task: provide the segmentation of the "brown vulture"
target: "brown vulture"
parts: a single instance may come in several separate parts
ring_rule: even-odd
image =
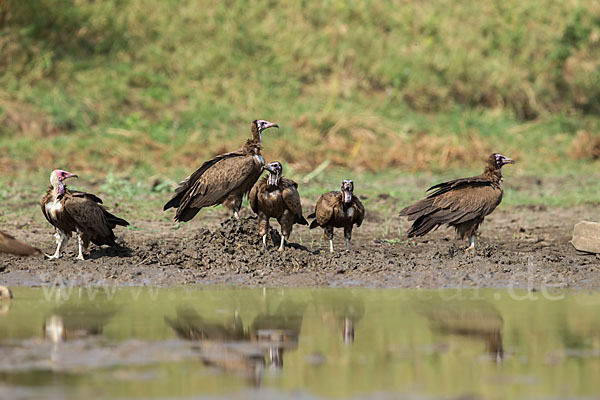
[[[333,191],[323,194],[317,201],[315,212],[307,217],[310,218],[315,218],[310,225],[310,230],[320,225],[324,230],[324,237],[330,241],[330,252],[333,252],[333,234],[334,228],[344,228],[344,233],[346,240],[346,251],[350,250],[350,242],[353,225],[361,226],[365,215],[365,211],[364,207],[358,198],[352,194],[354,186],[352,180],[343,180],[341,187],[341,191]]]
[[[105,245],[116,246],[113,230],[117,225],[128,226],[128,222],[108,212],[105,206],[101,204],[102,200],[93,194],[68,189],[64,184],[64,180],[79,176],[62,170],[55,170],[51,173],[50,180],[51,184],[41,202],[41,209],[48,222],[54,226],[57,245],[55,253],[47,257],[51,259],[59,258],[61,249],[68,241],[73,231],[77,233],[79,251],[77,259],[83,260],[83,249],[87,250],[90,241],[97,245]]]
[[[266,240],[269,229],[269,218],[276,218],[281,226],[281,241],[278,251],[283,251],[285,240],[289,241],[294,222],[303,225],[308,225],[308,223],[302,215],[302,209],[299,195],[297,189],[297,183],[292,180],[282,177],[282,165],[277,161],[265,165],[265,167],[269,172],[269,177],[265,176],[254,185],[249,194],[249,199],[252,210],[257,214],[259,231],[263,240],[263,244],[266,248]]]
[[[16,239],[10,235],[0,231],[0,253],[8,253],[12,254],[25,256],[32,255],[40,255],[41,251],[36,248],[26,244]]]
[[[412,205],[403,209],[400,213],[401,216],[408,216],[408,220],[414,222],[408,233],[408,237],[422,236],[443,224],[454,227],[462,239],[466,236],[470,238],[470,245],[467,250],[475,249],[475,233],[485,217],[491,213],[501,203],[503,192],[501,185],[502,176],[501,169],[506,164],[514,164],[513,160],[495,152],[489,156],[485,170],[481,175],[473,177],[457,179],[432,186],[427,191],[432,191],[427,197]]]
[[[251,123],[252,138],[247,140],[245,145],[236,151],[219,155],[203,163],[201,167],[182,181],[175,190],[175,195],[165,204],[163,211],[177,206],[175,221],[189,221],[204,207],[222,204],[232,210],[236,219],[241,206],[243,196],[248,194],[262,173],[265,162],[261,152],[261,133],[265,130],[272,127],[278,128],[277,124],[262,120],[256,120]]]

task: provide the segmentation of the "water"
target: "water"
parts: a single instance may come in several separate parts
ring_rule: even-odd
[[[283,397],[306,398],[491,398],[597,398],[600,394],[600,295],[577,292],[513,292],[509,290],[446,290],[440,291],[353,289],[333,289],[139,288],[15,288],[13,301],[0,303],[0,399],[182,398],[189,397],[279,398]]]

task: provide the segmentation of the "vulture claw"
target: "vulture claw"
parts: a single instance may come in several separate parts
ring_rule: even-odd
[[[61,256],[59,255],[55,255],[57,254],[51,255],[44,253],[44,256],[49,259],[57,259]]]

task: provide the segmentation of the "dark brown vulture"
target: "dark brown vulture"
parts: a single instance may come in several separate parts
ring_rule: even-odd
[[[284,247],[284,242],[289,240],[292,230],[293,224],[296,223],[303,225],[308,225],[308,223],[302,215],[302,209],[299,195],[297,189],[297,183],[292,180],[282,177],[282,164],[276,161],[264,166],[269,172],[269,177],[264,177],[255,184],[251,190],[249,195],[249,199],[252,210],[257,214],[259,231],[262,237],[264,246],[266,247],[266,240],[269,229],[269,218],[276,218],[281,226],[281,242],[278,251],[283,251]]]
[[[77,175],[61,170],[55,170],[51,173],[50,180],[51,185],[41,202],[41,209],[47,220],[55,227],[57,247],[55,253],[47,258],[55,259],[60,257],[61,248],[67,244],[72,232],[77,232],[79,250],[77,259],[83,260],[83,249],[87,250],[90,241],[97,245],[105,245],[116,246],[113,230],[117,225],[128,226],[128,222],[108,212],[101,199],[92,194],[68,189],[64,184],[64,180],[73,177],[77,177]]]
[[[315,218],[310,225],[310,230],[320,225],[324,230],[324,237],[330,241],[330,252],[333,252],[333,236],[334,228],[344,228],[344,233],[346,240],[346,251],[350,250],[350,242],[353,225],[361,226],[365,215],[365,211],[364,207],[358,198],[353,195],[353,180],[344,180],[341,187],[341,191],[333,191],[323,194],[318,200],[316,206],[315,212],[307,217],[310,218]]]
[[[275,127],[279,128],[277,124],[262,120],[255,120],[251,124],[252,139],[248,139],[245,145],[236,151],[219,155],[203,163],[201,167],[181,182],[175,190],[175,194],[163,208],[163,211],[173,207],[177,207],[175,221],[189,221],[204,207],[222,204],[232,210],[236,218],[241,207],[243,195],[247,195],[262,173],[265,162],[261,152],[261,133],[268,128]]]
[[[408,216],[408,220],[414,222],[408,233],[408,237],[422,236],[443,224],[454,227],[461,238],[470,237],[470,245],[468,250],[474,249],[475,243],[475,233],[485,217],[491,213],[501,203],[503,192],[500,184],[502,179],[501,169],[506,164],[513,164],[515,161],[495,152],[489,158],[484,172],[478,176],[453,180],[432,186],[427,191],[433,191],[424,199],[400,211],[400,216]]]
[[[0,231],[0,252],[26,256],[33,255],[41,255],[41,251],[36,248],[26,244],[16,239],[10,235]]]

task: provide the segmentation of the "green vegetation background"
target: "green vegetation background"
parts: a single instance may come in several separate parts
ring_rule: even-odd
[[[16,182],[28,182],[40,189],[51,170],[59,167],[102,182],[124,180],[165,191],[213,154],[238,148],[249,135],[249,121],[260,118],[278,122],[282,129],[266,133],[263,144],[265,159],[285,161],[285,174],[299,180],[320,166],[326,167],[319,176],[324,187],[337,187],[340,170],[360,178],[389,183],[393,178],[419,172],[437,178],[469,172],[478,173],[487,154],[495,150],[518,160],[510,176],[559,176],[571,183],[576,201],[599,201],[600,195],[595,172],[600,154],[600,3],[595,1],[516,0],[292,1],[257,0],[235,1],[154,0],[0,0],[0,192],[7,193]],[[417,187],[414,192],[421,194],[426,187]]]

